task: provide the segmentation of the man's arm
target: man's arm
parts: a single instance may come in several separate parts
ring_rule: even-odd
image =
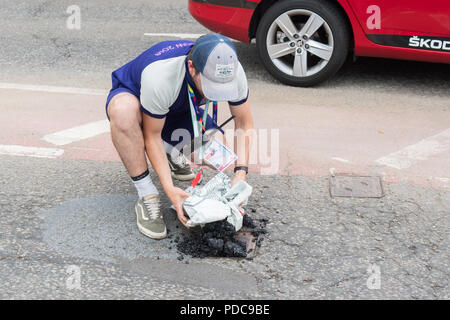
[[[240,105],[234,106],[236,105],[230,106],[230,110],[231,114],[235,116],[235,126],[234,149],[235,152],[238,157],[236,164],[236,166],[248,166],[253,132],[254,128],[253,118],[251,112],[249,101],[247,100],[246,102]],[[233,180],[233,185],[241,180],[245,181],[246,175],[245,171],[237,171]]]
[[[188,220],[184,214],[182,206],[183,200],[189,196],[189,195],[181,189],[174,186],[173,183],[166,153],[161,137],[161,133],[164,126],[165,120],[151,117],[143,113],[143,127],[145,146],[147,154],[153,168],[157,174],[166,194],[176,209],[179,220],[187,227]]]

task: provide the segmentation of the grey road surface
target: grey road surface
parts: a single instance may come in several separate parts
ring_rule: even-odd
[[[254,218],[269,218],[268,231],[255,260],[185,258],[179,262],[174,238],[184,232],[171,210],[165,209],[164,214],[169,230],[169,239],[154,241],[143,236],[137,231],[133,208],[136,200],[135,191],[121,163],[62,159],[45,159],[0,155],[0,298],[5,299],[196,299],[251,299],[262,298],[287,299],[449,299],[449,233],[450,193],[448,188],[418,185],[407,181],[393,183],[383,182],[385,196],[379,199],[332,198],[329,192],[329,177],[293,175],[266,176],[250,173],[248,180],[255,190],[248,205]],[[106,89],[110,86],[110,72],[153,44],[167,38],[147,37],[143,33],[204,33],[208,31],[187,14],[187,1],[174,0],[96,1],[22,1],[2,0],[0,7],[0,82],[41,84]],[[290,92],[290,96],[320,101],[322,95],[339,94],[339,102],[352,104],[356,93],[402,94],[399,99],[411,96],[424,103],[424,109],[416,114],[426,117],[426,101],[437,101],[441,119],[447,119],[450,109],[450,66],[434,64],[361,58],[354,63],[349,62],[335,78],[320,87]],[[259,86],[277,92],[288,90],[270,77],[256,58],[256,46],[238,43],[237,47],[252,87],[257,95]],[[81,30],[70,30],[66,28],[67,7],[75,4],[81,8]],[[74,286],[74,270],[79,270],[80,286]],[[164,196],[164,207],[168,208],[168,200]]]

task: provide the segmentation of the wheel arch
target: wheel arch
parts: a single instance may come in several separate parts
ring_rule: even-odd
[[[285,1],[289,0],[262,0],[258,5],[255,10],[252,16],[249,27],[249,37],[250,41],[256,37],[256,33],[264,12],[268,10],[271,6],[278,2]],[[336,7],[340,12],[343,18],[345,19],[348,30],[350,37],[350,49],[353,53],[355,45],[355,38],[353,28],[349,17],[347,13],[338,0],[315,0],[321,2],[325,2],[330,4]]]

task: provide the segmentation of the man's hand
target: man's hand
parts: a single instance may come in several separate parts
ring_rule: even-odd
[[[232,187],[237,183],[240,181],[246,181],[246,172],[242,170],[240,170],[236,171],[236,172],[232,182]]]
[[[182,205],[185,199],[189,197],[190,195],[183,190],[177,187],[174,187],[166,193],[169,199],[173,205],[177,213],[178,218],[183,225],[187,228],[189,229],[189,226],[186,225],[189,220],[186,216],[183,209]]]

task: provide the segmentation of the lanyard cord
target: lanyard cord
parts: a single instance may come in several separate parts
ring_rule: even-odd
[[[198,137],[200,133],[199,132],[199,123],[202,131],[202,136],[206,130],[206,126],[210,101],[207,99],[203,114],[202,116],[199,106],[194,92],[191,86],[187,82],[188,91],[188,95],[190,106],[191,115],[193,126],[194,133],[194,137]],[[217,123],[218,105],[217,101],[213,101],[213,123],[217,128]]]
[[[199,117],[199,112],[198,108],[195,108],[196,102],[196,98],[194,93],[192,89],[189,84],[187,84],[188,90],[188,98],[189,100],[191,117],[193,126],[194,138],[199,136],[198,124],[197,120]]]

